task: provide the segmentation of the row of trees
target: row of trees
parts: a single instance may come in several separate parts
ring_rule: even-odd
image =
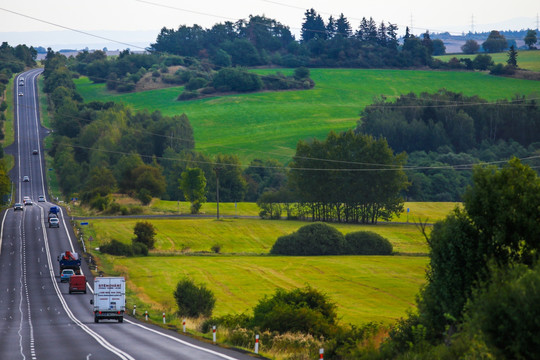
[[[467,54],[474,54],[480,51],[480,47],[486,52],[491,53],[500,52],[508,49],[512,46],[516,46],[514,41],[508,41],[502,33],[498,31],[494,30],[489,34],[487,39],[480,45],[476,40],[472,39],[468,39],[465,44],[460,47],[462,51]],[[535,45],[537,42],[537,36],[536,31],[529,29],[526,35],[523,40],[527,46],[531,49],[535,49]]]
[[[313,8],[306,11],[300,41],[296,41],[289,28],[272,19],[261,16],[250,16],[248,20],[240,20],[236,23],[228,22],[217,24],[209,29],[204,29],[198,25],[188,26],[182,25],[177,30],[163,28],[151,48],[154,52],[196,57],[209,60],[218,66],[253,66],[273,64],[288,67],[311,66],[335,67],[339,66],[354,67],[403,67],[427,65],[432,61],[431,55],[439,55],[444,53],[444,46],[441,40],[431,40],[428,31],[424,34],[422,40],[407,32],[403,49],[399,46],[397,34],[398,28],[395,24],[381,22],[378,26],[375,20],[363,18],[358,30],[354,32],[347,18],[342,14],[336,19],[330,17],[326,23]]]
[[[356,131],[384,137],[395,151],[432,151],[442,146],[448,146],[456,152],[463,152],[477,147],[484,141],[492,142],[513,140],[525,147],[540,140],[540,109],[536,100],[517,95],[511,100],[499,100],[491,103],[477,96],[467,96],[442,89],[433,94],[423,93],[418,95],[411,93],[398,97],[394,102],[383,98],[365,108],[358,123]]]

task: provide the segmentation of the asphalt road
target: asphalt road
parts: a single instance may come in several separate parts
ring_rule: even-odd
[[[64,210],[60,217],[60,228],[47,228],[47,212],[51,205],[46,190],[41,140],[47,131],[40,126],[36,80],[42,69],[34,69],[19,75],[15,82],[15,96],[16,137],[12,151],[16,152],[16,164],[10,176],[16,187],[16,201],[21,203],[24,196],[28,196],[34,201],[33,205],[24,206],[24,211],[8,210],[1,214],[0,247],[0,359],[149,359],[254,359],[250,355],[202,342],[126,317],[123,323],[105,320],[94,324],[91,304],[93,280],[85,262],[81,269],[88,279],[88,294],[68,294],[68,284],[60,283],[57,256],[65,250],[80,251]],[[46,195],[46,202],[37,202],[39,195]],[[28,176],[30,181],[22,182],[23,176]],[[24,86],[19,84],[24,77]],[[33,150],[39,150],[35,156]]]

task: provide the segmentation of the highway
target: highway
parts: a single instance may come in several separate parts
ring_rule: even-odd
[[[46,129],[40,126],[37,90],[37,79],[42,70],[34,69],[19,75],[14,83],[15,119],[15,144],[17,155],[11,176],[16,189],[15,201],[20,203],[25,195],[33,199],[33,205],[25,205],[23,211],[15,211],[11,208],[1,214],[0,247],[0,359],[43,359],[47,360],[68,359],[235,359],[254,359],[247,354],[203,342],[126,317],[123,323],[106,320],[94,324],[91,304],[93,279],[87,265],[83,262],[82,270],[88,280],[88,294],[68,294],[68,284],[60,283],[57,256],[66,249],[81,253],[64,210],[60,217],[60,228],[47,228],[47,210],[53,206],[46,191],[43,149],[41,140],[46,134]],[[46,202],[37,202],[40,195],[45,195]],[[29,182],[23,182],[23,176],[29,176]],[[20,79],[24,79],[24,85],[20,86]]]

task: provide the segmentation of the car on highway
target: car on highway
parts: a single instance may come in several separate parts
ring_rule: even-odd
[[[45,202],[46,200],[45,201],[45,197],[44,195],[40,195],[38,198],[38,202]]]
[[[14,206],[14,211],[20,210],[22,211],[23,209],[23,205],[20,203],[15,203]]]
[[[19,91],[18,96],[23,96],[23,94],[24,93],[20,92]]]
[[[56,217],[50,217],[48,221],[49,221],[49,228],[55,228],[53,227],[59,228],[59,219]]]
[[[61,271],[60,280],[62,282],[69,282],[70,277],[74,275],[75,275],[75,271],[72,269],[65,269]]]
[[[34,155],[38,155],[38,150],[36,149],[34,149],[32,153]]]
[[[29,176],[24,176],[23,178],[23,182],[29,182],[30,181]]]

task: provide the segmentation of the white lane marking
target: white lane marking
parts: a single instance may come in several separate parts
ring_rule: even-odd
[[[3,235],[4,225],[7,214],[9,210],[10,209],[6,209],[4,213],[4,214],[1,225],[0,234],[0,254],[1,256],[2,249],[2,245]]]
[[[96,332],[91,329],[85,324],[75,317],[61,293],[57,282],[55,276],[52,263],[47,234],[45,229],[44,210],[40,205],[41,214],[42,228],[49,267],[49,272],[53,286],[61,303],[63,308],[70,319],[85,332],[91,336],[102,346],[116,355],[125,360],[135,360],[132,356],[111,344],[104,338]]]
[[[19,293],[20,299],[19,304],[20,320],[20,324],[18,332],[19,338],[19,340],[20,352],[23,359],[26,359],[26,356],[24,355],[23,346],[23,337],[22,333],[23,321],[24,319],[22,307],[23,303],[23,280],[21,275],[20,279],[20,295]],[[20,254],[21,274],[22,274],[22,250],[23,246],[22,241],[22,224],[20,224],[19,229],[21,233],[20,250]],[[23,216],[24,218],[24,213]]]

